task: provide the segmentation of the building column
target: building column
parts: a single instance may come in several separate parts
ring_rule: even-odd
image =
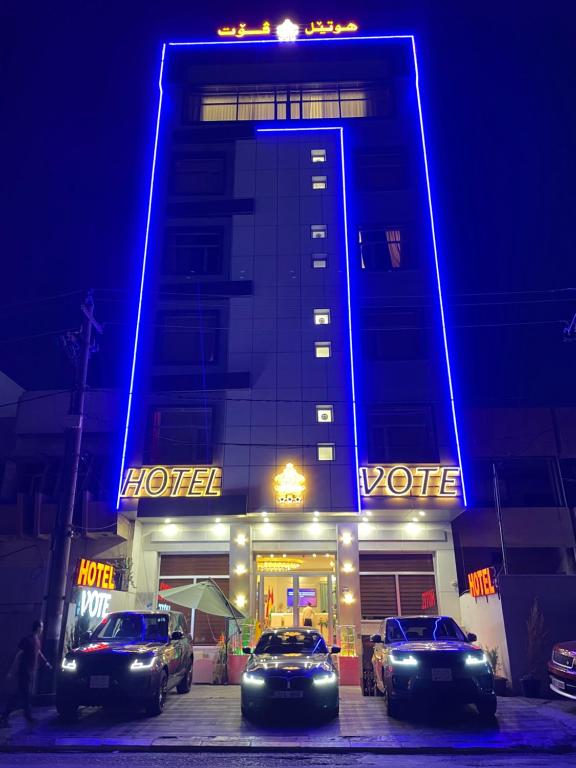
[[[254,612],[255,602],[255,596],[251,595],[251,570],[252,566],[251,533],[250,524],[230,524],[229,558],[229,573],[230,577],[229,588],[229,597],[234,606],[248,617]]]
[[[358,657],[361,653],[361,613],[359,567],[358,522],[337,524],[337,595],[339,622],[340,626],[354,626],[355,650]]]

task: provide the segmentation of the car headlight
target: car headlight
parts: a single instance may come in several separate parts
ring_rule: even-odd
[[[248,673],[244,673],[242,680],[243,683],[252,686],[264,686],[265,682],[264,678]]]
[[[61,663],[61,669],[64,671],[75,672],[77,669],[77,664],[76,659],[70,659],[64,658]]]
[[[418,661],[415,657],[410,654],[406,655],[396,655],[392,652],[390,655],[390,664],[397,666],[409,666],[413,667],[418,665]]]
[[[333,684],[337,683],[337,677],[336,673],[332,672],[331,673],[319,675],[314,677],[313,680],[314,685],[321,686]]]
[[[131,671],[138,671],[143,670],[150,669],[154,666],[156,659],[153,655],[152,657],[145,657],[142,659],[135,659],[130,666]]]
[[[487,664],[488,660],[486,654],[482,653],[481,655],[476,655],[468,654],[465,658],[465,662],[466,666],[471,666],[476,665]]]

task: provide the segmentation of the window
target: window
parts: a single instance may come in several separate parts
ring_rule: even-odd
[[[156,364],[175,365],[208,365],[217,363],[219,335],[219,312],[210,310],[203,312],[163,312],[158,314],[156,336]]]
[[[177,195],[210,195],[223,194],[225,190],[225,160],[224,155],[207,155],[194,156],[188,155],[174,155],[172,159],[172,168],[170,188],[171,193]]]
[[[424,312],[420,310],[374,309],[362,311],[361,318],[362,337],[364,357],[368,360],[396,361],[407,360],[422,360],[428,358],[428,333],[425,324]]]
[[[333,412],[333,405],[316,405],[316,419],[318,423],[331,423],[334,421]]]
[[[314,309],[314,325],[325,325],[330,324],[331,318],[330,309]]]
[[[331,342],[315,342],[315,354],[316,358],[327,358],[331,357]]]
[[[317,446],[317,457],[318,461],[333,461],[335,453],[335,445],[332,443],[319,443]]]
[[[211,408],[167,408],[153,410],[150,416],[147,463],[156,464],[177,465],[212,464],[212,428],[213,416]]]
[[[327,190],[327,176],[312,176],[312,190]]]
[[[323,269],[327,268],[327,255],[323,254],[316,254],[312,256],[312,267],[315,269]]]
[[[404,148],[391,148],[387,150],[358,154],[356,160],[356,176],[358,187],[363,190],[384,191],[390,191],[404,189],[408,186],[408,171],[407,156]]]
[[[216,228],[210,228],[180,227],[178,228],[167,228],[165,235],[165,242],[163,258],[163,271],[165,275],[175,276],[208,275],[213,275],[222,273],[223,253],[223,230]]]
[[[495,505],[494,488],[494,463],[496,468],[501,507],[550,507],[561,506],[557,474],[554,461],[548,458],[532,457],[504,458],[482,459],[471,462],[470,469],[470,494],[474,505],[491,507]]]
[[[431,409],[427,408],[391,407],[374,407],[369,415],[368,430],[368,463],[432,463],[438,461],[438,455]]]
[[[311,235],[312,239],[322,239],[327,237],[327,229],[326,225],[319,224],[315,225],[311,225]]]
[[[408,252],[405,229],[397,227],[375,227],[367,226],[359,229],[358,236],[361,268],[370,271],[389,271],[413,267],[413,254]]]
[[[311,149],[311,159],[312,163],[326,163],[326,149]]]
[[[280,86],[265,85],[245,87],[215,86],[203,91],[193,91],[188,94],[187,107],[187,118],[188,122],[207,121],[238,121],[340,118],[357,118],[371,116],[389,116],[392,112],[392,102],[390,89],[383,87],[371,88],[359,83],[336,84],[327,87],[315,84]]]

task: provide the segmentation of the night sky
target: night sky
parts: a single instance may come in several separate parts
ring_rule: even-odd
[[[168,39],[214,39],[217,26],[244,21],[251,25],[288,16],[303,23],[313,18],[356,19],[364,33],[412,32],[417,35],[429,153],[457,396],[466,404],[576,404],[576,343],[562,342],[562,327],[576,312],[576,12],[575,3],[469,2],[334,2],[267,4],[259,2],[202,4],[170,1],[0,2],[0,133],[1,171],[0,246],[2,277],[0,284],[0,369],[27,388],[65,387],[70,379],[70,366],[57,344],[58,330],[78,326],[81,292],[94,287],[97,317],[108,325],[89,374],[92,386],[117,386],[126,382],[127,356],[132,339],[133,296],[141,254],[157,93],[156,82],[161,41]]]

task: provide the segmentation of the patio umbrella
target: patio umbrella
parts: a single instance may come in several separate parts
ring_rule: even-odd
[[[176,587],[160,590],[161,597],[181,606],[202,611],[206,613],[232,619],[236,622],[239,634],[241,632],[239,620],[246,618],[244,614],[233,606],[217,584],[212,580],[207,580],[195,584]]]

